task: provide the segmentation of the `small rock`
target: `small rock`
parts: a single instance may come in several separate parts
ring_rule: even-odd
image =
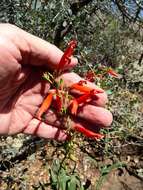
[[[13,141],[12,147],[18,149],[22,147],[23,143],[23,141],[17,138],[16,137]]]
[[[13,143],[13,138],[9,136],[10,137],[7,137],[6,141],[8,145],[12,145]]]

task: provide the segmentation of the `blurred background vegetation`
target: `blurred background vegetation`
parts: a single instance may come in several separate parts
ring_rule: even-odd
[[[143,189],[143,1],[141,0],[43,0],[0,0],[0,21],[14,24],[33,34],[38,36],[54,44],[63,50],[71,39],[77,39],[78,43],[78,47],[75,54],[79,60],[79,64],[74,70],[82,76],[89,70],[98,70],[98,65],[110,66],[123,76],[120,80],[109,77],[102,80],[95,79],[95,83],[104,88],[107,92],[109,96],[109,102],[108,107],[114,115],[114,121],[110,129],[103,129],[102,132],[106,134],[106,138],[98,143],[80,136],[76,136],[73,142],[65,143],[59,143],[52,141],[47,141],[33,137],[28,137],[21,134],[13,137],[1,137],[0,154],[1,152],[0,171],[0,181],[2,190],[23,189],[41,189],[68,190],[85,189],[98,190],[96,189],[110,190],[115,189],[120,190],[124,189],[129,190],[137,189],[138,190]]]

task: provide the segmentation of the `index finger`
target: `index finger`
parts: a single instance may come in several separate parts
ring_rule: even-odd
[[[21,32],[25,35],[25,38],[30,47],[30,64],[33,65],[46,65],[51,69],[57,69],[57,68],[62,56],[63,56],[63,50],[62,52],[59,48],[52,44],[42,39],[24,31]],[[70,69],[74,67],[77,63],[78,62],[76,58],[72,57],[74,58],[71,58],[71,62],[69,64],[65,65],[65,68],[63,69]]]
[[[57,68],[63,53],[59,48],[52,44],[42,39],[23,30],[16,26],[11,24],[3,23],[4,24],[0,24],[0,31],[1,35],[12,42],[12,44],[14,44],[18,50],[20,50],[21,57],[19,57],[20,63],[24,64],[28,64],[38,66],[46,66],[52,70]],[[67,65],[66,65],[64,69],[69,69],[75,66],[77,63],[78,62],[76,58],[72,58],[70,63]]]

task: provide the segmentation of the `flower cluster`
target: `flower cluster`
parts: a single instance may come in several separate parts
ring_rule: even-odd
[[[93,83],[95,75],[93,71],[88,71],[86,77],[85,75],[86,80],[82,80],[77,83],[72,84],[68,89],[64,88],[62,84],[62,79],[58,84],[55,80],[56,77],[60,76],[61,72],[62,73],[65,66],[70,63],[71,59],[71,57],[77,44],[76,40],[72,40],[69,44],[62,57],[58,65],[57,71],[53,75],[49,73],[45,74],[44,76],[51,84],[54,88],[54,89],[49,91],[48,96],[46,97],[37,113],[37,117],[40,121],[42,117],[42,116],[51,106],[54,107],[56,112],[61,114],[61,118],[62,117],[64,113],[64,117],[67,117],[67,121],[69,119],[69,115],[76,116],[78,112],[78,108],[88,102],[92,101],[92,99],[96,98],[98,93],[103,93],[104,91],[100,89],[94,89],[88,86],[86,81],[87,80]],[[85,135],[86,137],[96,139],[100,139],[104,137],[104,135],[90,131],[90,130],[80,125],[76,125],[68,127],[71,128]],[[110,68],[106,69],[106,73],[118,78],[118,74]],[[75,90],[79,92],[81,95],[76,98],[75,97],[70,95],[70,90]]]

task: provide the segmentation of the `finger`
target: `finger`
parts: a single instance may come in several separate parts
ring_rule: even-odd
[[[84,106],[79,108],[78,111],[77,117],[78,116],[80,118],[85,120],[90,123],[95,124],[98,126],[106,127],[110,126],[113,120],[113,117],[110,111],[106,110],[105,108],[99,107],[92,105],[86,104],[88,105],[84,105]]]
[[[92,125],[103,127],[107,127],[111,125],[113,118],[111,112],[101,107],[99,107],[87,104],[82,107],[79,107],[78,110],[78,114],[76,115],[76,119],[78,120],[82,120],[88,123],[90,124],[88,125],[94,126]],[[64,126],[66,122],[67,118],[62,118],[64,119],[57,117],[57,116],[55,112],[51,110],[48,110],[46,113],[45,118],[45,122],[51,125],[53,125],[57,127],[62,126],[60,125]]]
[[[56,69],[59,62],[63,54],[63,53],[60,49],[44,40],[29,33],[21,29],[14,25],[5,23],[4,24],[0,24],[0,31],[1,35],[2,35],[8,39],[15,45],[17,49],[15,51],[18,49],[18,51],[19,49],[21,54],[18,58],[21,63],[26,64],[37,65],[35,66],[43,65],[48,66],[48,68],[52,69]],[[69,69],[75,66],[77,63],[78,62],[76,58],[72,58],[70,64],[69,63],[66,67],[65,65],[65,69]],[[21,60],[22,58],[22,62]]]
[[[74,126],[79,125],[90,130],[94,132],[99,132],[99,131],[102,126],[100,126],[94,123],[95,124],[88,122],[90,121],[87,121],[83,119],[77,118],[77,117],[75,118],[71,117],[70,122],[68,117],[68,119],[66,118],[65,118],[62,120],[56,116],[55,112],[54,112],[51,110],[49,110],[46,115],[45,119],[45,123],[47,123],[49,125],[53,125],[57,127],[58,128],[68,129],[69,128],[74,129]],[[68,124],[67,126],[67,121],[65,120],[68,120]]]
[[[51,69],[56,69],[58,65],[63,54],[63,51],[62,51],[54,45],[46,41],[31,34],[24,31],[23,30],[21,34],[23,34],[26,40],[29,45],[30,49],[30,62],[28,62],[32,65],[45,65],[49,67]],[[66,64],[64,69],[70,69],[74,67],[77,63],[78,62],[76,58],[72,58],[70,63],[67,66]]]
[[[47,123],[42,122],[35,118],[33,118],[28,125],[23,131],[23,133],[27,134],[34,135],[45,138],[50,139],[54,139],[59,141],[63,141],[67,139],[68,137],[63,130],[59,130],[61,129],[55,127],[51,125],[45,124]]]
[[[69,87],[73,85],[71,84],[77,83],[81,80],[85,80],[84,79],[80,77],[80,76],[75,73],[66,73],[62,75],[56,80],[60,80],[62,77],[63,81],[63,85],[66,87]],[[94,104],[94,105],[104,107],[105,105],[108,101],[107,95],[104,91],[103,93],[100,93],[96,95],[97,97],[96,99],[91,102]],[[101,88],[100,88],[93,83],[87,81],[87,85],[86,83],[87,86],[97,90],[101,90]],[[75,91],[71,91],[75,94],[79,94],[79,92],[78,92],[74,90]]]

